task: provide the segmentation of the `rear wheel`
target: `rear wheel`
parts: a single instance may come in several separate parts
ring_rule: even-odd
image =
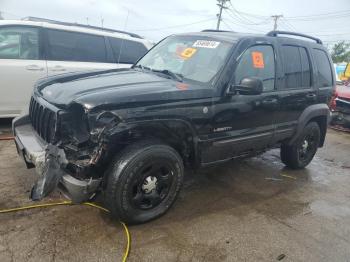
[[[140,142],[124,149],[114,160],[106,175],[107,181],[105,196],[106,204],[114,217],[130,224],[142,223],[151,220],[164,214],[174,202],[182,184],[184,169],[182,160],[177,151],[165,144],[151,144],[147,142]]]
[[[292,145],[288,145],[284,144],[281,147],[281,159],[284,164],[288,167],[294,169],[299,169],[303,168],[309,164],[313,158],[318,148],[320,141],[320,130],[319,125],[315,122],[311,122],[306,125],[304,129],[300,135]]]

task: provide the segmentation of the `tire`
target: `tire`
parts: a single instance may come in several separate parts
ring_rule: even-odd
[[[157,141],[149,142],[141,141],[127,147],[115,157],[111,164],[110,168],[106,171],[105,178],[107,182],[105,188],[105,203],[114,218],[129,224],[137,224],[146,222],[156,218],[164,214],[171,206],[174,202],[182,185],[184,173],[184,168],[182,159],[178,153],[170,146],[162,144]]]
[[[320,130],[319,125],[315,122],[311,122],[306,125],[304,129],[300,135],[292,145],[282,144],[280,153],[281,157],[281,161],[288,167],[292,169],[301,169],[307,166],[312,160],[317,151],[320,141]]]

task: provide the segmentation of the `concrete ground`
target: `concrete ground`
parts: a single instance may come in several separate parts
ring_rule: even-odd
[[[176,203],[165,216],[146,224],[129,227],[132,238],[132,247],[128,261],[277,261],[279,257],[284,261],[350,261],[350,135],[329,130],[325,147],[319,150],[314,160],[306,169],[298,171],[287,170],[280,162],[278,150],[273,150],[259,157],[225,164],[221,166],[203,170],[196,174],[187,173],[184,186]],[[68,207],[58,207],[0,215],[0,261],[120,261],[126,244],[122,227],[102,212],[86,206],[78,206]],[[0,142],[0,209],[32,204],[28,197],[32,185],[35,180],[34,170],[27,170],[17,155],[13,141]],[[58,201],[61,196],[57,193],[44,201]]]

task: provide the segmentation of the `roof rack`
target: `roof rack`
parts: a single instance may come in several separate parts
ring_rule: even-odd
[[[302,37],[314,40],[316,43],[321,44],[322,44],[322,41],[318,38],[310,36],[305,34],[293,32],[285,31],[271,31],[265,35],[268,35],[266,36],[277,37],[279,35],[290,35]]]
[[[113,33],[119,33],[128,35],[132,37],[143,39],[142,37],[136,34],[124,31],[111,29],[102,27],[87,25],[76,23],[72,23],[59,21],[48,19],[36,17],[34,17],[29,16],[24,18],[21,20],[28,21],[41,22],[45,22],[55,24],[69,26],[74,26],[87,28],[91,29],[100,30]]]
[[[234,32],[234,31],[220,30],[210,29],[206,29],[201,31],[202,32]]]

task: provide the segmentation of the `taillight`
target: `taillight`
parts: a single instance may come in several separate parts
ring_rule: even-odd
[[[335,86],[330,102],[329,105],[329,107],[331,111],[335,111],[336,109],[336,99],[338,96],[338,94]]]

